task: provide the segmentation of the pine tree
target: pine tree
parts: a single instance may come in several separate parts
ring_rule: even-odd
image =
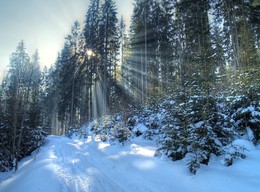
[[[146,35],[147,27],[147,10],[146,1],[142,0],[135,0],[134,7],[130,29],[131,56],[128,61],[129,69],[130,69],[129,74],[131,77],[130,82],[133,96],[138,103],[143,103],[146,96],[147,90],[147,68],[148,70],[147,61],[147,34]]]
[[[106,113],[109,109],[110,105],[113,109],[113,99],[112,99],[115,92],[116,78],[117,60],[119,52],[119,38],[118,34],[119,30],[118,27],[117,10],[115,2],[112,0],[105,0],[101,7],[100,17],[99,30],[99,34],[101,38],[99,40],[99,51],[101,58],[101,67],[100,65],[101,72],[101,76],[100,78],[102,82],[103,94],[105,100],[104,107],[105,107],[104,112]]]
[[[8,125],[6,125],[12,129],[12,139],[13,137],[12,146],[12,150],[11,154],[12,154],[11,158],[14,163],[14,166],[17,171],[18,165],[18,161],[20,157],[20,151],[19,146],[20,148],[20,141],[22,136],[23,130],[22,132],[23,127],[20,127],[24,124],[24,119],[25,107],[24,107],[26,96],[27,91],[29,87],[25,85],[28,83],[25,78],[29,77],[25,73],[26,69],[28,69],[29,61],[29,57],[26,51],[25,45],[22,40],[18,45],[16,51],[11,55],[10,60],[10,67],[8,80],[7,97],[7,111],[8,115],[7,117],[8,121]]]
[[[58,104],[60,99],[59,92],[58,83],[59,85],[59,77],[58,73],[60,66],[60,55],[58,55],[57,61],[56,61],[54,66],[50,67],[50,69],[44,71],[44,73],[43,90],[46,92],[43,99],[46,107],[46,111],[47,125],[49,125],[52,129],[51,133],[55,135],[59,135],[62,134],[60,128],[61,127],[58,120]]]
[[[252,21],[254,17],[249,18],[254,9],[254,2],[252,1],[239,0],[239,1],[228,0],[228,1],[214,1],[215,10],[215,14],[219,20],[223,20],[223,30],[225,34],[225,51],[228,56],[228,61],[233,65],[235,69],[244,68],[253,64],[256,63],[256,51],[255,44],[257,36],[254,36],[254,32],[253,28],[254,22],[249,22]]]
[[[256,47],[259,49],[260,45],[260,14],[260,2],[257,0],[252,0],[249,6],[249,13],[247,14],[251,15],[249,17],[250,24],[252,25],[252,29],[254,34]],[[259,57],[260,57],[258,52],[258,63],[259,61]]]
[[[84,30],[83,30],[87,48],[91,49],[95,52],[97,52],[98,46],[98,32],[99,28],[98,27],[99,23],[100,7],[100,0],[91,0],[86,16]]]
[[[126,53],[125,55],[126,47],[127,36],[126,31],[126,26],[123,16],[121,16],[119,27],[119,35],[120,51],[120,57],[119,61],[121,68],[118,70],[122,73],[117,75],[119,76],[119,77],[122,82],[123,73],[122,66],[124,65],[125,61]],[[117,73],[119,73],[118,71]]]
[[[80,106],[80,100],[82,95],[87,92],[82,93],[81,91],[87,88],[86,84],[85,75],[83,71],[82,71],[87,65],[84,60],[82,54],[82,53],[86,51],[82,48],[82,36],[80,26],[77,20],[71,28],[71,33],[65,38],[66,40],[63,49],[61,53],[57,59],[56,68],[53,72],[53,76],[57,76],[59,77],[55,80],[59,82],[54,82],[57,90],[54,93],[57,98],[58,104],[58,118],[61,123],[62,134],[66,132],[70,126],[72,127],[76,126],[75,122],[80,123],[76,111],[80,111],[81,114],[84,109],[84,116],[81,117],[86,121],[86,108]]]
[[[176,63],[177,59],[177,52],[175,49],[178,41],[176,33],[177,32],[174,20],[174,1],[170,0],[163,0],[161,3],[162,9],[160,25],[158,27],[161,31],[160,53],[161,69],[161,85],[164,92],[169,93],[170,93],[171,89],[175,88],[174,86],[176,83],[178,79],[176,73],[178,70]]]
[[[93,55],[88,55],[84,54],[84,60],[86,68],[88,82],[85,99],[89,100],[88,101],[87,107],[88,119],[92,119],[92,116],[96,116],[98,112],[94,109],[97,104],[94,101],[96,97],[96,93],[92,93],[93,87],[94,81],[93,83],[94,75],[96,76],[101,73],[99,68],[100,64],[100,59],[99,46],[100,42],[99,38],[100,38],[99,32],[100,16],[100,1],[98,0],[92,0],[90,3],[86,16],[85,22],[85,26],[83,31],[86,45],[83,49],[86,52],[92,53],[96,54],[94,58]]]
[[[167,39],[167,33],[165,34],[164,26],[165,22],[167,22],[160,4],[158,1],[151,1],[141,0],[135,2],[135,5],[132,18],[132,23],[130,27],[131,31],[130,38],[132,55],[129,59],[129,67],[133,73],[139,72],[132,80],[132,85],[133,93],[137,99],[138,98],[137,102],[144,103],[149,96],[153,94],[158,92],[161,88],[162,81],[162,70],[163,52],[165,48]]]
[[[4,113],[4,131],[7,135],[3,136],[3,142],[7,146],[5,153],[5,167],[8,168],[11,164],[7,162],[13,162],[13,166],[17,171],[18,167],[18,160],[27,155],[42,144],[44,140],[45,134],[42,128],[40,133],[36,131],[42,124],[40,120],[40,103],[38,99],[40,98],[39,89],[41,76],[39,64],[39,56],[37,51],[33,56],[31,61],[26,51],[25,43],[22,40],[18,45],[16,51],[11,54],[10,61],[10,69],[8,72],[3,85],[4,89],[4,102],[5,104],[3,113]],[[37,137],[42,134],[41,140],[32,143],[33,137]],[[38,110],[35,112],[35,106],[38,106]]]

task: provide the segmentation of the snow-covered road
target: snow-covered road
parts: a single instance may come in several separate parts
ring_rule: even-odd
[[[55,164],[57,168],[57,173],[59,180],[60,191],[68,192],[73,191],[107,191],[111,192],[122,191],[151,191],[150,189],[145,187],[142,183],[139,185],[135,182],[138,175],[125,174],[125,169],[121,169],[126,166],[119,165],[115,157],[111,156],[107,156],[102,150],[105,146],[104,144],[98,145],[98,143],[92,142],[88,142],[88,145],[84,145],[83,142],[78,142],[76,143],[71,140],[64,142],[64,138],[63,140],[56,144],[54,152],[55,158]]]
[[[232,167],[224,167],[219,164],[217,160],[213,161],[209,166],[202,167],[196,176],[192,176],[188,172],[184,161],[173,162],[166,159],[160,159],[154,158],[155,146],[150,142],[140,140],[124,145],[109,145],[105,143],[94,141],[91,137],[87,140],[75,140],[64,137],[49,136],[45,145],[33,156],[23,159],[21,163],[18,172],[8,179],[0,183],[0,191],[3,192],[170,192],[174,191],[179,192],[191,192],[237,191],[259,192],[260,186],[260,150],[252,146],[247,159],[239,161]],[[0,179],[4,177],[1,172]]]

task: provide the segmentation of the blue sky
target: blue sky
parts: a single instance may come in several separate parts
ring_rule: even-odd
[[[89,0],[0,0],[0,80],[5,72],[9,63],[9,56],[15,51],[16,47],[21,40],[24,40],[28,52],[30,56],[38,49],[40,56],[40,61],[42,66],[49,66],[55,62],[58,51],[60,51],[64,42],[64,38],[70,31],[72,25],[75,20],[84,21],[85,15],[89,5]],[[116,0],[118,7],[118,17],[123,14],[124,18],[129,22],[131,16],[133,0]]]

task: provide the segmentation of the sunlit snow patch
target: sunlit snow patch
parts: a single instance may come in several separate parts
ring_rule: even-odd
[[[150,160],[137,160],[139,161],[135,161],[133,164],[135,167],[141,170],[145,170],[155,168],[155,164],[156,165],[154,161]]]
[[[136,154],[141,155],[147,157],[154,157],[154,155],[155,151],[153,150],[148,149],[144,148],[141,147],[135,144],[131,144],[131,150],[130,154]]]
[[[98,149],[102,150],[105,149],[105,148],[110,146],[110,144],[106,143],[100,143],[99,142]]]

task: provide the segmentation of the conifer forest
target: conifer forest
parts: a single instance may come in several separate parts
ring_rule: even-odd
[[[156,139],[158,148],[156,152],[156,157],[166,156],[174,161],[182,159],[188,154],[192,154],[187,168],[195,175],[201,164],[208,164],[212,153],[217,156],[225,154],[225,165],[230,167],[237,158],[246,158],[242,148],[231,144],[235,138],[244,138],[256,145],[260,140],[260,0],[133,0],[134,6],[129,27],[119,14],[114,0],[91,0],[83,23],[75,21],[69,34],[65,37],[63,47],[57,56],[56,62],[49,68],[41,69],[39,55],[37,51],[31,57],[27,52],[26,42],[21,41],[10,55],[9,68],[0,85],[0,172],[5,172],[13,168],[17,169],[19,160],[29,155],[43,144],[47,135],[71,135],[76,132],[83,134],[82,127],[91,124],[91,131],[101,137],[103,141],[124,143],[132,137],[142,136],[147,139]],[[148,128],[144,131],[134,129],[138,123],[142,123]]]

